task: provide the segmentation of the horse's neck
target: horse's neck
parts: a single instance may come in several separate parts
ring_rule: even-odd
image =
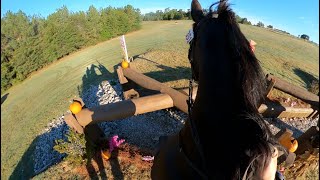
[[[230,126],[233,120],[233,118],[242,108],[236,97],[237,94],[228,87],[219,89],[218,87],[214,87],[210,88],[201,86],[200,82],[199,85],[196,100],[195,100],[191,114],[191,118],[195,123],[197,131],[199,135],[201,144],[203,148],[206,158],[212,160],[216,159],[218,160],[215,154],[220,154],[218,146],[224,143],[226,134],[231,130]],[[190,120],[188,120],[185,125],[181,132],[183,144],[185,145],[187,155],[195,161],[199,163],[200,158],[199,153],[195,144],[192,138],[191,127]],[[213,144],[214,148],[210,148]]]
[[[242,103],[240,95],[241,87],[239,87],[234,83],[234,79],[230,76],[225,76],[205,76],[205,78],[201,79],[199,83],[196,99],[194,104],[193,113],[196,117],[201,117],[201,119],[211,119],[217,117],[227,117],[231,115],[240,111],[245,108]]]

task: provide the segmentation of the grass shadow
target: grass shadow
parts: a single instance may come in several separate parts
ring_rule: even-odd
[[[176,81],[184,79],[190,79],[191,77],[191,68],[189,67],[178,66],[175,68],[170,67],[159,63],[145,57],[141,56],[149,52],[145,52],[145,53],[133,56],[134,61],[136,59],[137,59],[150,62],[154,64],[157,68],[161,69],[160,71],[156,71],[143,73],[143,74],[156,80],[163,83],[165,82]]]
[[[68,129],[69,129],[65,122],[61,123],[48,129],[47,132],[37,136],[32,142],[28,148],[25,152],[15,168],[13,172],[8,179],[30,179],[36,175],[37,175],[44,171],[54,164],[59,163],[65,156],[65,154],[61,154],[57,151],[53,151],[53,147],[56,139],[66,139],[65,135]]]
[[[184,79],[190,79],[191,75],[191,69],[192,68],[179,66],[175,68],[172,68],[167,66],[161,65],[157,65],[157,67],[163,69],[160,71],[156,71],[144,73],[144,75],[145,75],[154,79],[162,83],[173,81],[176,81]]]
[[[132,56],[132,61],[133,61],[138,58],[140,59],[144,59],[149,60],[143,57],[143,56],[152,51],[152,49],[148,49],[146,52],[142,53]]]
[[[302,70],[298,68],[294,68],[293,70],[295,74],[299,76],[305,83],[305,87],[308,89],[310,89],[313,81],[315,81],[319,82],[319,80],[315,77],[309,73]]]
[[[34,164],[35,164],[33,156],[33,154],[36,148],[36,142],[38,141],[38,137],[34,139],[29,147],[25,152],[15,168],[12,174],[10,175],[9,180],[21,179],[26,178],[24,179],[29,179],[35,175],[34,168]]]
[[[9,95],[9,93],[6,93],[5,95],[1,97],[1,105],[2,105]]]
[[[150,62],[156,64],[160,65],[160,64],[154,61],[141,56],[138,56],[132,60],[135,60],[137,58]],[[135,56],[134,55],[134,57],[135,57]]]

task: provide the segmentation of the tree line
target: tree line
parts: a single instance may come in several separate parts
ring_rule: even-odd
[[[179,9],[173,9],[167,8],[163,11],[161,10],[157,10],[154,12],[150,12],[143,15],[142,16],[143,21],[150,21],[169,20],[191,20],[192,18],[190,9],[185,10]],[[247,20],[247,18],[241,18],[240,16],[236,15],[236,21],[239,23],[243,24],[252,25],[250,21]],[[207,9],[203,9],[203,13],[205,14],[209,12],[209,10]]]
[[[142,16],[143,21],[151,21],[170,20],[191,20],[192,18],[190,9],[186,10],[178,9],[180,10],[167,8],[163,11],[162,10],[158,10],[155,12],[150,12],[143,15]],[[248,25],[251,25],[259,27],[265,27],[265,25],[260,21],[256,24],[252,24],[247,18],[238,16],[240,15],[235,15],[235,16],[237,23]],[[291,34],[287,32],[279,29],[273,28],[273,26],[271,25],[266,26],[266,27],[278,31],[282,32],[286,34]],[[209,10],[207,9],[203,9],[204,14],[206,14]],[[306,36],[301,36],[301,38],[308,39],[308,38],[307,34]]]
[[[120,8],[109,7],[98,10],[91,5],[87,11],[72,12],[68,10],[66,6],[61,7],[55,12],[51,14],[46,18],[38,16],[27,16],[24,12],[20,11],[15,13],[8,11],[1,19],[1,93],[16,83],[24,80],[31,73],[81,48],[94,44],[140,28],[141,26],[141,14],[139,9],[136,9],[130,5]]]
[[[144,14],[142,18],[144,22],[145,21],[151,21],[168,20],[184,20],[191,19],[191,12],[190,10],[186,11],[179,9],[180,10],[167,8],[163,11],[162,10],[158,10],[155,12],[151,12]]]

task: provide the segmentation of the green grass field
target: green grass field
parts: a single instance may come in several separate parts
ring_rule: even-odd
[[[115,76],[113,67],[120,62],[122,57],[120,48],[119,37],[82,50],[66,57],[40,71],[35,73],[29,78],[20,84],[13,87],[3,94],[10,93],[1,106],[1,178],[8,179],[14,171],[13,177],[17,177],[27,171],[31,171],[32,167],[27,167],[32,159],[30,155],[34,146],[33,142],[44,127],[55,118],[64,114],[67,110],[71,99],[79,95],[78,89],[83,83],[82,78],[86,73],[86,69],[89,65],[101,63],[109,72],[88,83],[95,84]],[[192,21],[169,21],[165,22],[144,22],[141,30],[126,35],[126,39],[129,56],[142,55],[135,61],[135,67],[150,76],[174,87],[182,87],[187,85],[186,74],[190,71],[187,57],[188,47],[184,39],[187,32],[191,25]],[[256,43],[256,55],[261,62],[262,66],[266,73],[272,73],[277,76],[295,84],[307,88],[310,84],[310,79],[314,78],[319,79],[319,51],[318,46],[290,36],[273,32],[269,30],[253,26],[241,25],[242,30],[248,39],[253,39]],[[16,165],[26,168],[17,170]]]

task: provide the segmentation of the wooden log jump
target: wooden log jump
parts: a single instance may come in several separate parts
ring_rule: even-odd
[[[179,91],[165,85],[130,68],[122,69],[120,66],[117,70],[118,75],[121,83],[128,83],[127,78],[133,81],[137,84],[145,88],[157,91],[159,91],[159,94],[137,98],[91,108],[85,108],[75,115],[70,114],[65,117],[67,124],[75,129],[78,133],[84,133],[83,129],[89,124],[95,124],[101,122],[121,119],[135,115],[168,108],[175,107],[186,113],[188,112],[187,108],[188,88]],[[268,104],[262,104],[259,109],[259,112],[265,117],[306,117],[312,115],[315,111],[311,108],[300,108],[284,107],[280,105]],[[284,91],[289,92],[295,96],[310,102],[310,101],[314,102],[320,99],[318,96],[293,86],[287,87],[289,86],[287,82],[280,80],[271,75],[267,75],[268,79],[272,80],[274,86]],[[197,90],[197,86],[193,90],[193,99],[196,99]],[[298,89],[298,92],[291,92],[292,89]]]
[[[188,112],[186,100],[188,99],[188,88],[179,91],[171,88],[155,80],[135,71],[130,68],[122,69],[120,66],[117,70],[118,75],[121,85],[128,82],[127,78],[133,81],[139,85],[145,88],[157,91],[160,93],[156,95],[147,96],[139,98],[130,99],[116,103],[108,104],[92,108],[84,108],[78,113],[74,115],[70,114],[66,115],[65,119],[68,125],[73,128],[79,133],[83,133],[86,126],[90,124],[95,124],[101,122],[114,120],[121,119],[135,115],[141,114],[154,111],[173,107],[174,106],[186,113]],[[193,100],[196,97],[197,87],[195,87],[193,91]],[[127,91],[129,96],[132,89]],[[83,103],[82,99],[80,103]]]
[[[144,75],[130,68],[122,69],[119,65],[117,72],[121,85],[128,83],[128,79],[145,88],[151,90],[158,91],[159,94],[142,97],[140,97],[134,89],[127,89],[124,93],[126,100],[114,103],[99,106],[91,108],[85,108],[76,114],[69,114],[64,117],[67,124],[79,133],[85,133],[91,138],[94,143],[98,144],[101,140],[101,136],[104,132],[97,125],[97,123],[108,121],[117,120],[129,117],[136,115],[168,108],[175,107],[188,114],[188,107],[186,102],[189,94],[188,88],[180,90],[176,90],[167,86],[162,83]],[[267,97],[273,87],[278,89],[302,100],[312,105],[312,107],[319,108],[319,96],[318,96],[307,91],[302,88],[292,85],[285,81],[268,74],[266,79],[270,81]],[[317,110],[310,108],[300,108],[284,107],[279,104],[262,104],[258,110],[264,117],[302,117],[313,116]],[[306,150],[311,148],[310,142],[307,141],[315,134],[319,133],[319,127],[311,127],[308,131],[298,138],[299,146],[296,154],[301,154]],[[197,92],[197,87],[194,87],[192,93],[195,100]],[[287,160],[289,164],[294,161],[294,158]],[[81,104],[84,105],[83,101],[80,99]]]
[[[319,109],[319,96],[316,95],[308,91],[303,88],[293,85],[288,82],[284,80],[282,80],[268,73],[266,77],[268,81],[273,81],[275,82],[273,87],[291,95],[302,100],[303,101],[311,105],[312,105],[312,107]]]

